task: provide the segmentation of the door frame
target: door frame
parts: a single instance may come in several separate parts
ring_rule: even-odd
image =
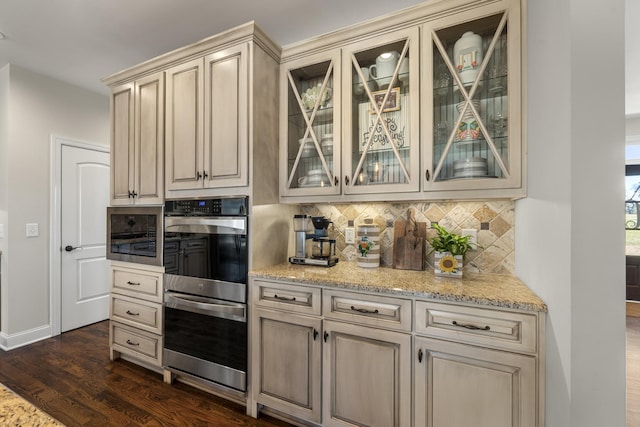
[[[50,285],[49,289],[50,297],[50,317],[49,321],[51,328],[51,336],[56,336],[61,334],[61,254],[62,249],[61,234],[61,205],[60,201],[61,195],[62,148],[67,146],[84,149],[106,153],[110,153],[110,146],[91,142],[80,141],[53,134],[51,136],[51,159],[50,218],[50,222],[49,226],[50,230]]]

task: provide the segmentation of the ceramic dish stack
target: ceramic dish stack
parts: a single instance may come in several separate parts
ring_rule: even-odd
[[[317,156],[317,152],[312,138],[307,138],[305,139],[299,139],[299,143],[302,147],[302,152],[300,157],[303,158],[308,158]]]
[[[298,180],[299,187],[323,187],[331,185],[329,179],[323,169],[314,169],[309,171],[308,171],[306,175]]]
[[[454,177],[457,178],[486,177],[488,174],[488,163],[486,158],[474,157],[472,158],[467,158],[454,161]]]

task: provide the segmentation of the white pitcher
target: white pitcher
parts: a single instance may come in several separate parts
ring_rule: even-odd
[[[369,67],[369,73],[376,81],[379,87],[383,88],[389,85],[399,59],[401,55],[396,51],[392,51],[383,53],[376,58],[376,63]]]

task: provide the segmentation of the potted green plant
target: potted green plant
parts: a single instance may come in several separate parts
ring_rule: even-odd
[[[436,276],[454,277],[462,277],[463,260],[468,251],[479,245],[473,244],[469,241],[470,236],[462,236],[448,231],[438,224],[431,224],[438,234],[431,241],[431,245],[435,251],[434,268],[434,272]]]

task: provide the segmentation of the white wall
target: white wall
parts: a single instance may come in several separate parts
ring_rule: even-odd
[[[624,0],[536,0],[528,2],[527,64],[528,197],[516,203],[516,274],[548,304],[549,312],[547,319],[547,427],[625,426],[625,318],[624,239],[622,203],[624,199]]]
[[[8,181],[0,190],[6,196],[7,220],[5,227],[10,245],[4,244],[3,255],[11,262],[4,266],[2,286],[7,288],[6,297],[2,299],[2,333],[4,337],[35,330],[46,331],[50,324],[49,302],[50,192],[50,162],[52,134],[76,140],[109,145],[109,97],[95,93],[10,65],[8,103],[10,115],[7,159]],[[38,238],[25,238],[25,223],[38,223],[40,234]]]
[[[5,66],[0,71],[0,223],[6,227],[7,219],[7,193],[8,171],[8,128],[9,120],[8,101],[9,79],[9,67]],[[2,325],[6,323],[5,313],[2,309],[2,301],[6,299],[6,287],[1,284],[5,279],[7,261],[6,250],[8,239],[5,233],[5,237],[0,238],[0,251],[4,253],[0,259],[0,331],[2,331]]]

